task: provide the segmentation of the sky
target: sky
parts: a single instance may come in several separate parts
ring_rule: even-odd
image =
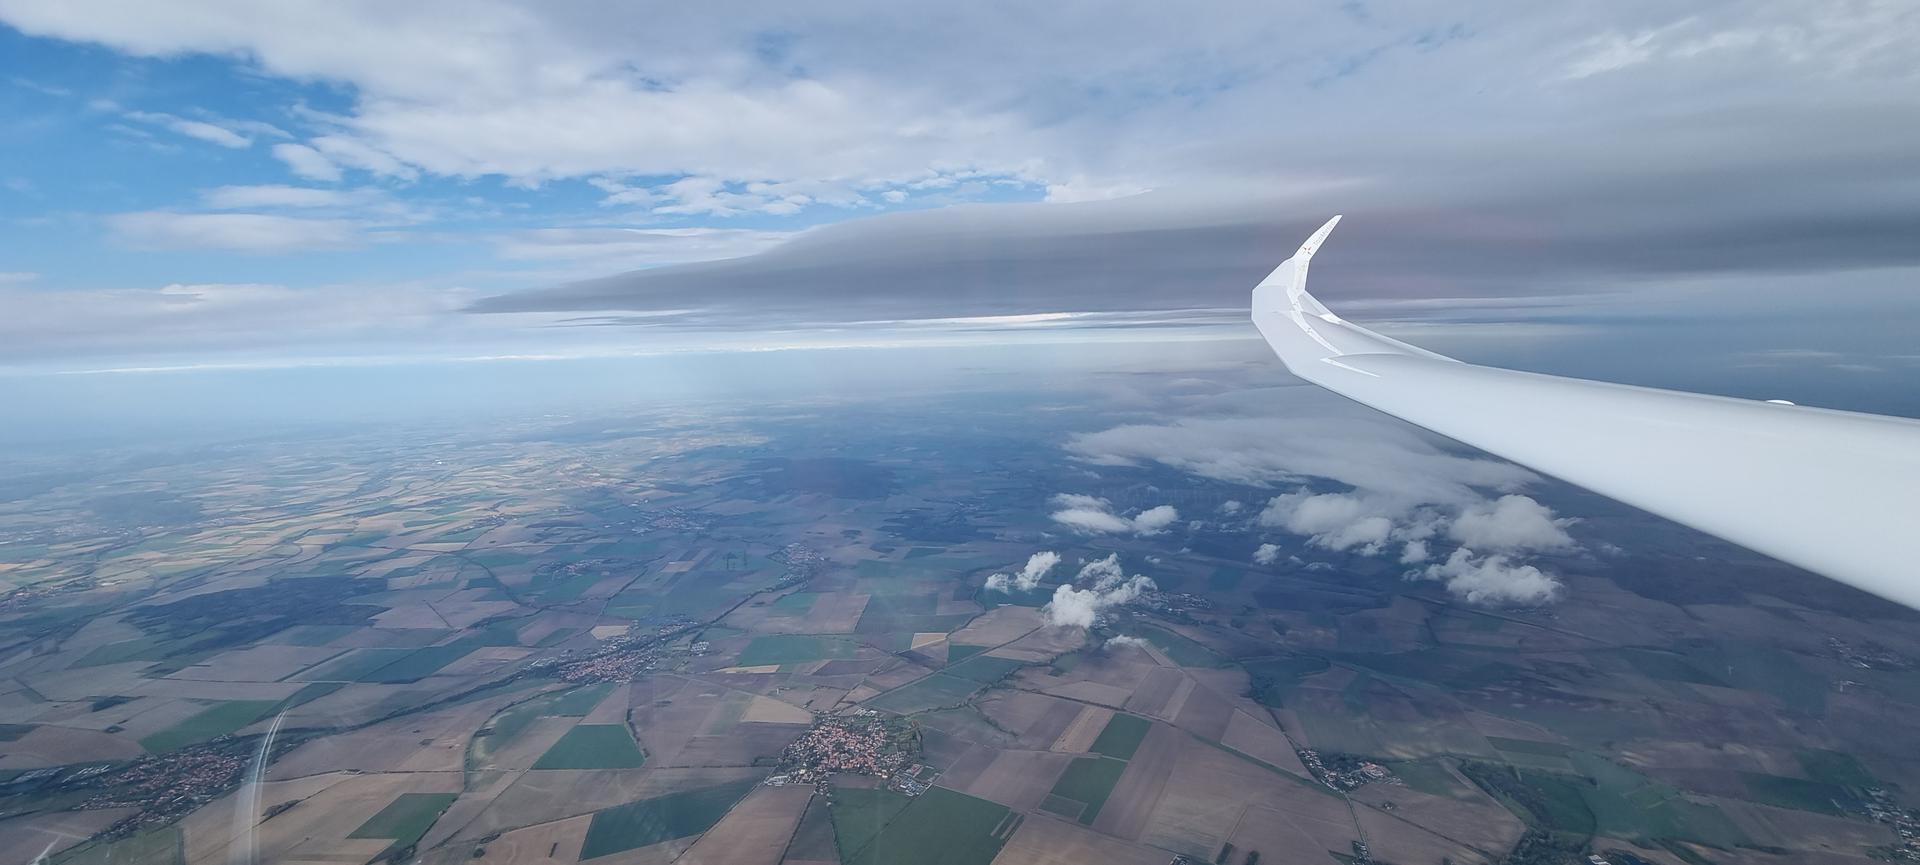
[[[474,363],[499,365],[769,349],[1248,339],[1247,290],[1330,214],[1348,217],[1315,264],[1315,292],[1350,318],[1468,359],[1851,408],[1920,413],[1911,380],[1920,360],[1920,8],[1911,2],[1269,3],[738,4],[722,16],[689,4],[449,2],[0,2],[0,378],[47,393],[78,377],[146,377],[229,370]]]

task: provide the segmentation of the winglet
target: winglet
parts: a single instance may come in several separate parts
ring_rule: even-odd
[[[1264,337],[1290,370],[1311,382],[1322,372],[1320,362],[1352,354],[1408,354],[1440,359],[1444,357],[1345,322],[1305,289],[1311,259],[1343,217],[1335,215],[1312,234],[1291,257],[1273,270],[1254,290],[1252,318]]]

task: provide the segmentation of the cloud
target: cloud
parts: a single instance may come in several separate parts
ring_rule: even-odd
[[[209,208],[227,210],[241,210],[257,208],[305,208],[338,207],[359,203],[364,198],[345,191],[281,185],[235,185],[215,188],[202,193],[202,200]]]
[[[286,164],[295,175],[311,180],[333,182],[342,179],[343,173],[337,164],[314,148],[297,143],[283,143],[274,145],[271,151],[275,158]]]
[[[1277,545],[1270,543],[1261,543],[1253,555],[1253,560],[1256,564],[1265,565],[1273,564],[1278,558],[1280,549]]]
[[[1116,554],[1110,554],[1107,558],[1087,563],[1073,581],[1058,586],[1051,601],[1042,611],[1045,623],[1054,626],[1091,628],[1101,613],[1112,607],[1132,602],[1146,592],[1156,590],[1155,582],[1143,575],[1125,576]],[[1088,584],[1086,588],[1078,588],[1075,583]]]
[[[1152,644],[1143,638],[1130,635],[1118,635],[1107,639],[1103,645],[1106,649],[1126,648],[1130,647],[1144,650]]]
[[[1575,521],[1555,517],[1551,509],[1526,496],[1509,494],[1489,503],[1478,504],[1462,509],[1452,520],[1447,529],[1448,536],[1468,547],[1512,551],[1570,550],[1576,544],[1564,529]]]
[[[1527,553],[1578,549],[1566,528],[1574,523],[1533,498],[1512,491],[1538,479],[1531,472],[1501,461],[1445,451],[1430,438],[1396,422],[1341,413],[1247,418],[1189,418],[1165,425],[1134,424],[1071,437],[1066,449],[1085,461],[1103,465],[1137,465],[1151,461],[1213,479],[1249,485],[1295,487],[1270,498],[1257,516],[1257,526],[1303,536],[1315,547],[1367,556],[1393,555],[1404,564],[1424,563],[1433,553],[1433,544],[1443,540],[1501,558],[1477,572],[1487,579],[1526,566],[1513,564],[1509,557]],[[1248,400],[1245,394],[1226,394],[1217,404],[1238,408]],[[1317,491],[1326,481],[1349,488],[1343,492]],[[1474,597],[1492,597],[1491,591],[1481,590]]]
[[[254,213],[186,213],[167,211],[147,211],[111,215],[107,220],[108,225],[123,243],[134,248],[167,250],[186,249],[213,249],[253,253],[283,253],[307,250],[348,248],[362,243],[361,226],[356,222],[340,219],[317,219]]]
[[[1147,509],[1130,518],[1113,512],[1111,503],[1107,499],[1075,494],[1057,494],[1050,500],[1058,509],[1051,514],[1051,519],[1074,530],[1091,534],[1122,534],[1129,533],[1146,536],[1163,533],[1179,519],[1178,510],[1168,504]]]
[[[1030,591],[1038,586],[1041,580],[1062,560],[1057,553],[1050,551],[1041,551],[1033,554],[1019,573],[1011,577],[1003,573],[996,573],[988,577],[985,583],[985,588],[990,591]]]
[[[497,254],[504,259],[526,261],[573,261],[602,270],[619,267],[630,267],[737,258],[766,249],[790,237],[790,232],[716,228],[650,228],[600,227],[530,229],[501,235],[494,241]]]
[[[911,244],[888,225],[848,230],[854,256],[810,259],[823,273],[776,255],[749,267],[665,272],[515,299],[545,309],[685,308],[687,292],[751,310],[781,272],[837,296],[914,292],[941,316],[1013,311],[1137,309],[1181,295],[1203,307],[1235,295],[1335,206],[1355,214],[1338,269],[1356,297],[1528,293],[1556,280],[1619,281],[1654,273],[1915,263],[1910,187],[1920,173],[1911,145],[1918,73],[1907,3],[1856,3],[1837,8],[1778,0],[1680,11],[1658,4],[1564,7],[1508,2],[1473,8],[1401,5],[1360,18],[1271,4],[1196,18],[1172,7],[1141,6],[1092,19],[1070,6],[1029,11],[1018,28],[995,6],[953,8],[935,17],[870,2],[830,3],[801,18],[779,7],[638,20],[603,9],[512,2],[416,7],[401,15],[353,3],[294,8],[206,2],[200,15],[167,15],[125,0],[51,4],[5,0],[0,18],[26,34],[95,43],[137,56],[215,55],[254,75],[334,85],[352,98],[328,113],[304,109],[304,138],[274,151],[304,177],[333,180],[343,168],[390,176],[501,177],[524,187],[565,178],[600,180],[618,205],[722,217],[820,207],[848,209],[971,186],[1063,201],[1046,219],[925,221]],[[1048,296],[1026,298],[1058,271],[1085,273]]]
[[[252,139],[227,126],[163,113],[132,111],[124,114],[128,119],[160,126],[182,135],[231,149],[244,149],[251,146]]]
[[[38,290],[31,286],[0,286],[0,307],[8,312],[0,318],[0,362],[39,362],[77,355],[167,357],[189,352],[204,363],[224,353],[251,350],[285,351],[290,343],[376,345],[389,341],[446,343],[456,334],[468,333],[478,321],[449,315],[471,296],[464,290],[403,284],[328,285],[307,289],[260,283],[172,283],[153,288],[85,290]]]
[[[1466,504],[1483,498],[1476,488],[1511,490],[1537,479],[1531,472],[1498,460],[1467,456],[1442,450],[1430,438],[1396,422],[1366,417],[1298,416],[1293,417],[1193,418],[1166,424],[1134,424],[1070,437],[1067,452],[1097,465],[1136,465],[1151,461],[1217,480],[1253,485],[1294,484],[1309,478],[1327,478],[1397,505],[1431,502]]]
[[[1139,534],[1146,535],[1159,534],[1175,523],[1179,518],[1178,512],[1172,505],[1161,505],[1146,510],[1135,516],[1132,521],[1134,531]]]
[[[1462,548],[1454,551],[1445,562],[1411,573],[1408,578],[1443,581],[1448,592],[1470,603],[1491,606],[1535,606],[1551,603],[1559,597],[1563,587],[1558,580],[1533,566],[1513,564],[1506,555],[1491,555],[1476,559],[1473,551]]]
[[[1377,555],[1395,532],[1396,526],[1391,515],[1405,510],[1377,499],[1347,494],[1315,494],[1308,492],[1295,492],[1273,498],[1259,516],[1260,524],[1307,536],[1313,544],[1335,550],[1354,550],[1365,555]]]

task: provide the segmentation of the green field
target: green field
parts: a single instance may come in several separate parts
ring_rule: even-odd
[[[950,664],[956,664],[963,660],[978,654],[990,648],[989,646],[954,643],[950,642],[948,649],[948,659]]]
[[[187,745],[235,732],[277,708],[280,704],[275,701],[228,701],[219,703],[166,729],[150,735],[140,740],[140,744],[150,752],[158,754],[177,749]]]
[[[1840,786],[1828,783],[1742,771],[1741,779],[1752,795],[1753,800],[1782,807],[1840,816],[1859,806],[1859,799]]]
[[[1092,751],[1122,760],[1130,760],[1152,725],[1148,720],[1137,716],[1115,713],[1091,746]]]
[[[881,832],[912,800],[904,795],[885,789],[848,788],[834,790],[831,801],[831,816],[838,849],[843,862],[851,861],[853,854],[867,847]]]
[[[77,661],[74,667],[86,667],[120,663],[139,660],[159,660],[166,655],[165,642],[158,637],[142,637],[135,639],[98,646]]]
[[[707,830],[730,810],[758,782],[749,780],[720,786],[675,793],[604,809],[593,814],[579,857],[584,860],[697,834]]]
[[[843,638],[828,636],[778,634],[757,637],[741,652],[735,663],[741,666],[761,666],[853,657],[857,649],[857,644]]]
[[[1798,752],[1796,756],[1809,777],[1816,781],[1837,786],[1861,788],[1874,786],[1878,783],[1874,776],[1853,757],[1847,754],[1828,750],[1806,749]]]
[[[942,672],[943,674],[963,678],[982,683],[990,683],[1000,680],[1025,664],[1018,660],[980,655],[975,655],[948,666]]]
[[[569,730],[535,762],[532,768],[537,770],[558,769],[595,769],[640,768],[646,759],[625,724],[579,724]]]
[[[288,629],[267,642],[301,646],[316,647],[321,646],[360,629],[357,625],[300,625]]]
[[[1051,795],[1082,803],[1086,806],[1077,819],[1081,824],[1089,824],[1093,822],[1125,770],[1127,762],[1105,757],[1085,757],[1075,759],[1057,781],[1051,791]]]
[[[441,668],[462,658],[479,647],[478,641],[461,640],[447,645],[427,647],[409,651],[385,665],[363,674],[357,680],[362,682],[396,684],[414,682],[438,672]]]
[[[904,714],[960,704],[971,694],[982,687],[981,683],[941,673],[936,673],[868,701],[866,706]]]
[[[1145,627],[1140,629],[1140,635],[1160,649],[1177,664],[1188,667],[1221,667],[1227,665],[1225,659],[1206,647],[1184,636],[1158,628]]]
[[[781,597],[772,603],[772,609],[791,615],[803,615],[810,611],[821,595],[814,592],[796,592]]]
[[[318,669],[306,674],[302,678],[337,681],[361,681],[381,668],[402,658],[415,650],[402,648],[360,648],[334,659]]]
[[[1579,779],[1568,776],[1487,763],[1467,762],[1461,766],[1463,772],[1476,783],[1491,792],[1532,827],[1591,836],[1596,828],[1595,816],[1588,806],[1580,788],[1586,785]]]
[[[1529,754],[1556,757],[1564,757],[1575,749],[1568,746],[1556,743],[1531,740],[1512,739],[1487,735],[1486,740],[1498,750],[1510,753]]]
[[[998,854],[1008,834],[1009,809],[995,803],[939,787],[934,787],[913,800],[868,843],[849,856],[843,853],[842,860],[847,865],[895,865],[900,862],[918,865],[988,865]]]
[[[1452,798],[1469,798],[1472,794],[1471,789],[1464,785],[1436,761],[1429,760],[1387,763],[1387,767],[1410,788],[1427,794]]]
[[[600,683],[539,696],[508,708],[497,714],[488,726],[490,731],[483,739],[476,739],[474,751],[478,756],[497,752],[511,742],[539,717],[577,717],[586,715],[602,700],[613,687],[611,683]]]
[[[50,860],[58,865],[177,865],[184,862],[184,852],[180,828],[176,825],[146,831],[109,843],[86,844],[55,856]]]
[[[1332,666],[1327,659],[1308,655],[1288,655],[1279,657],[1247,661],[1242,664],[1252,679],[1252,695],[1256,701],[1268,706],[1282,707],[1289,693],[1308,677],[1324,672]]]
[[[370,818],[351,834],[348,838],[395,838],[391,849],[402,849],[413,846],[458,796],[453,793],[404,793]]]

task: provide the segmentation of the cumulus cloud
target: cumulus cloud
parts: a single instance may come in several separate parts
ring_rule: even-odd
[[[1571,549],[1576,544],[1564,529],[1575,520],[1555,517],[1551,509],[1528,496],[1508,494],[1492,502],[1479,503],[1463,509],[1453,518],[1447,530],[1449,537],[1471,548],[1515,551],[1530,550],[1538,551]]]
[[[1146,510],[1135,516],[1132,521],[1135,533],[1146,535],[1157,534],[1164,531],[1179,519],[1178,511],[1170,505],[1161,505]]]
[[[1147,509],[1131,517],[1116,514],[1108,500],[1080,494],[1057,494],[1050,501],[1058,509],[1050,515],[1054,521],[1084,533],[1093,534],[1133,534],[1147,536],[1163,533],[1179,519],[1178,511],[1170,505],[1162,505]]]
[[[1087,563],[1072,581],[1058,586],[1049,604],[1042,610],[1044,621],[1052,626],[1091,627],[1104,610],[1134,601],[1144,593],[1158,588],[1151,579],[1143,575],[1126,576],[1116,553],[1105,558]]]
[[[1277,559],[1281,549],[1275,544],[1262,542],[1253,554],[1253,560],[1256,564],[1265,565],[1273,564]]]
[[[1409,578],[1442,581],[1448,592],[1470,603],[1491,606],[1535,606],[1550,603],[1557,599],[1564,587],[1558,580],[1531,565],[1514,564],[1507,556],[1497,554],[1476,558],[1473,551],[1462,548],[1454,551],[1446,561],[1409,574]]]
[[[1151,644],[1143,638],[1130,635],[1121,635],[1112,637],[1105,641],[1104,647],[1108,649],[1129,647],[1143,649],[1147,648]]]
[[[1503,461],[1446,451],[1431,439],[1401,424],[1365,418],[1295,416],[1264,418],[1192,418],[1165,425],[1129,425],[1072,437],[1066,448],[1082,460],[1103,465],[1136,465],[1152,461],[1205,477],[1249,485],[1298,487],[1270,498],[1257,515],[1257,526],[1305,537],[1310,546],[1368,556],[1392,555],[1405,564],[1421,564],[1434,555],[1435,542],[1447,542],[1498,559],[1475,559],[1475,578],[1489,582],[1504,574],[1527,575],[1510,557],[1532,553],[1578,549],[1566,528],[1576,521],[1558,516],[1547,505],[1515,491],[1538,477]],[[1316,492],[1305,484],[1326,480],[1351,488],[1342,492]],[[1475,589],[1475,599],[1495,599],[1497,590]],[[1553,594],[1533,593],[1549,601]]]
[[[1041,551],[1033,554],[1021,571],[1011,577],[1004,573],[996,573],[988,577],[985,583],[985,589],[992,591],[1029,591],[1035,588],[1040,582],[1062,560],[1058,553],[1050,551]]]

